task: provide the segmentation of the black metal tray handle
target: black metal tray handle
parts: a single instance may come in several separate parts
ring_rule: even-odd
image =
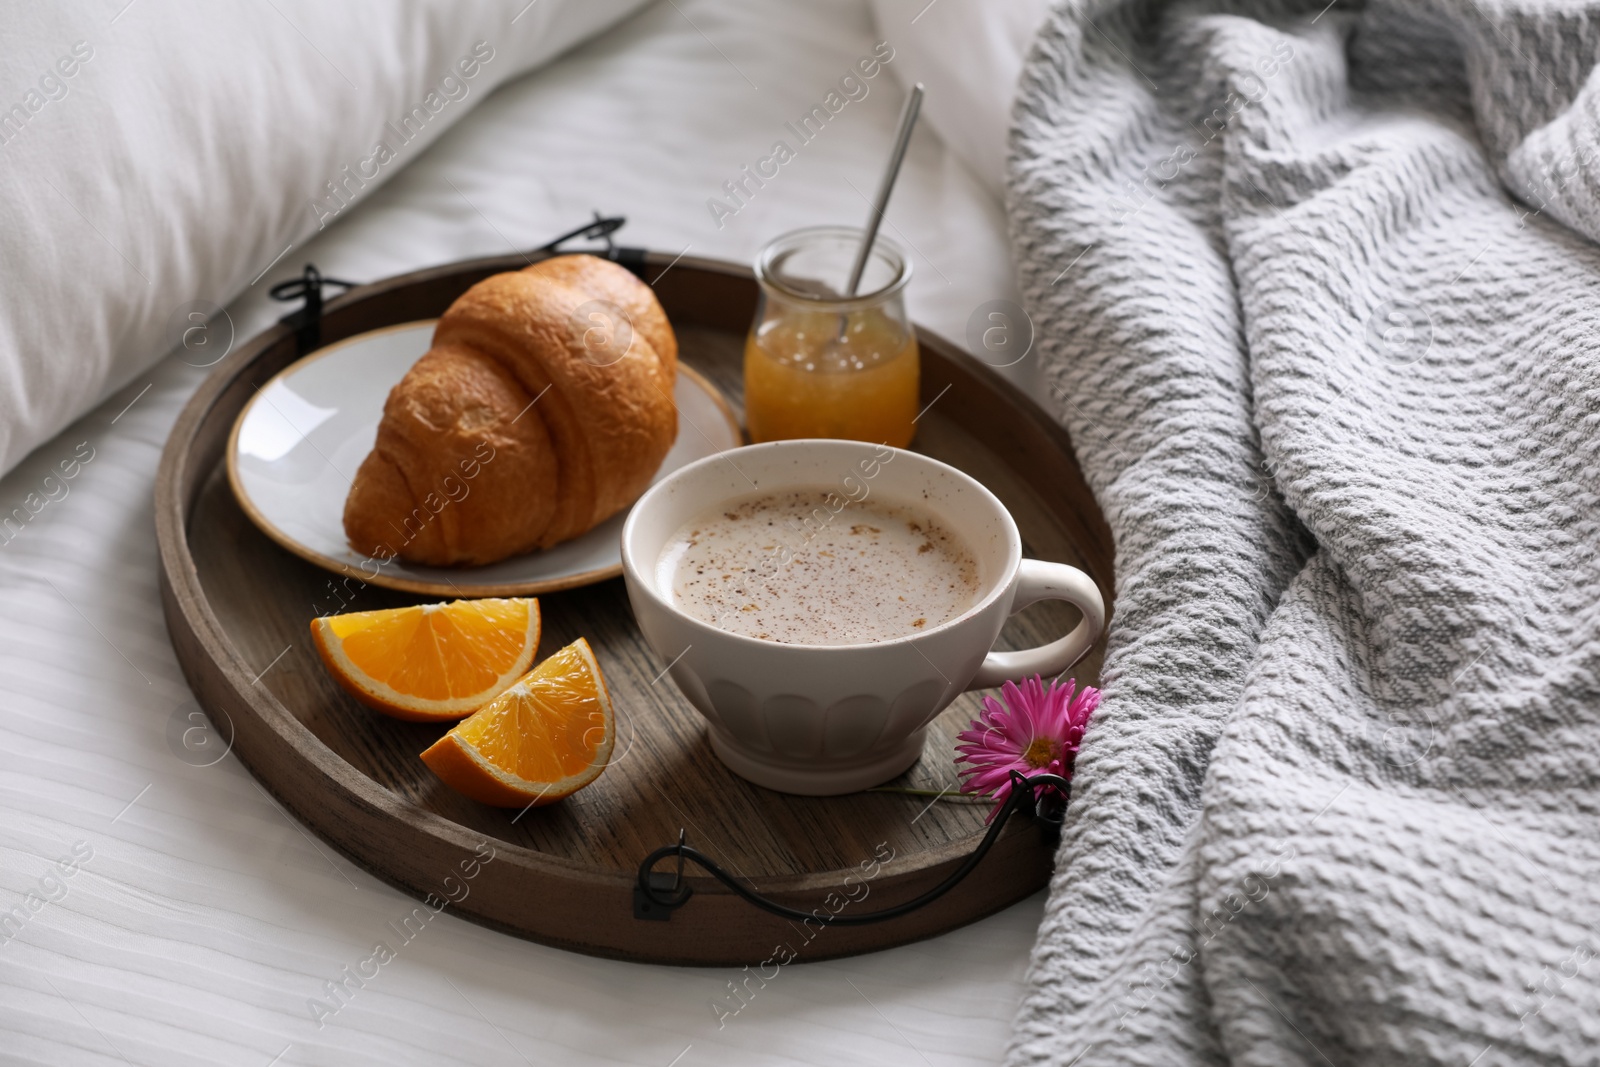
[[[642,860],[633,894],[634,918],[644,920],[669,921],[673,912],[687,903],[694,891],[681,882],[684,860],[695,863],[751,905],[781,918],[838,926],[861,926],[894,919],[923,907],[940,898],[970,874],[989,851],[1013,813],[1020,811],[1043,825],[1048,843],[1058,841],[1061,821],[1070,792],[1070,780],[1053,774],[1025,775],[1013,769],[1010,774],[1012,788],[1009,796],[992,821],[983,839],[961,865],[940,884],[909,901],[870,913],[849,915],[831,914],[824,908],[803,911],[766,899],[723,870],[716,862],[686,843],[684,830],[680,830],[678,843],[656,849]],[[1035,791],[1043,787],[1053,787],[1059,794],[1044,812]],[[653,870],[660,861],[672,856],[679,858],[675,872]]]

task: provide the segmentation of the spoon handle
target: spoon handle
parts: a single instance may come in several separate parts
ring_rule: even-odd
[[[910,137],[918,115],[924,91],[923,84],[918,82],[906,100],[901,114],[895,141],[887,166],[879,185],[865,228],[863,239],[850,273],[845,294],[847,298],[855,296],[863,274],[883,216],[907,149]]]

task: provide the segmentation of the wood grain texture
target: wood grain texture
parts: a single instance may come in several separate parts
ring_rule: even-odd
[[[686,830],[690,842],[776,900],[809,911],[883,845],[895,852],[854,910],[872,910],[914,897],[949,874],[982,835],[986,806],[870,792],[834,798],[792,797],[755,787],[727,771],[709,749],[703,721],[676,689],[634,625],[620,579],[542,597],[544,655],[581,635],[589,639],[605,672],[619,715],[617,756],[599,782],[564,802],[524,813],[486,808],[448,791],[416,757],[444,728],[386,720],[353,702],[325,674],[309,641],[308,623],[316,614],[418,603],[414,596],[338,579],[275,546],[239,511],[223,474],[223,452],[234,417],[254,390],[295,357],[291,332],[280,326],[261,335],[220,364],[181,414],[162,457],[156,504],[164,608],[174,647],[196,695],[253,773],[312,830],[374,874],[416,895],[440,894],[484,841],[496,850],[456,910],[476,920],[535,940],[597,955],[662,962],[741,965],[769,958],[775,945],[816,935],[754,909],[708,878],[689,876],[696,896],[667,923],[633,920],[630,892],[639,858]],[[1066,434],[992,371],[937,337],[923,334],[923,419],[915,448],[969,472],[995,492],[1016,517],[1028,556],[1074,564],[1092,575],[1111,604],[1110,535],[1079,473]],[[800,955],[809,960],[869,951],[926,937],[989,914],[1034,892],[1048,879],[1051,857],[1034,828],[1015,820],[979,869],[947,897],[906,917],[867,927],[833,929]],[[678,333],[682,358],[717,383],[737,406],[743,336],[754,313],[757,287],[744,267],[684,257],[661,276],[656,289]],[[452,264],[362,287],[329,302],[322,331],[325,343],[391,323],[436,316],[462,291],[489,274],[526,265],[524,256]],[[967,693],[934,722],[923,760],[895,784],[926,788],[954,787],[953,736],[976,712],[980,696]],[[1040,644],[1074,625],[1075,608],[1046,602],[1012,618],[1001,638],[1002,648]],[[1074,672],[1084,682],[1098,680],[1099,647]],[[651,273],[661,272],[671,257],[653,255]]]

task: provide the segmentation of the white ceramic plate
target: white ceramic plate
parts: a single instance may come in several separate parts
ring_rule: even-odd
[[[357,469],[373,447],[386,395],[430,346],[436,319],[401,324],[347,338],[293,363],[268,382],[242,410],[233,428],[227,455],[228,477],[242,509],[261,530],[289,551],[331,571],[380,586],[444,597],[530,595],[590,584],[621,574],[620,533],[628,512],[623,511],[582,536],[553,547],[481,567],[436,569],[396,559],[381,565],[350,548],[341,523],[345,500]],[[699,459],[743,444],[737,420],[716,387],[680,362],[675,394],[679,415],[679,435],[654,480]]]

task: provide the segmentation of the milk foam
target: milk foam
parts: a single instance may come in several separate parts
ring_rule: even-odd
[[[873,500],[850,502],[822,489],[798,489],[731,500],[686,524],[667,543],[657,564],[658,587],[683,611],[730,632],[781,643],[837,645],[889,640],[926,631],[958,616],[977,603],[979,588],[976,556],[955,535],[925,513]]]

